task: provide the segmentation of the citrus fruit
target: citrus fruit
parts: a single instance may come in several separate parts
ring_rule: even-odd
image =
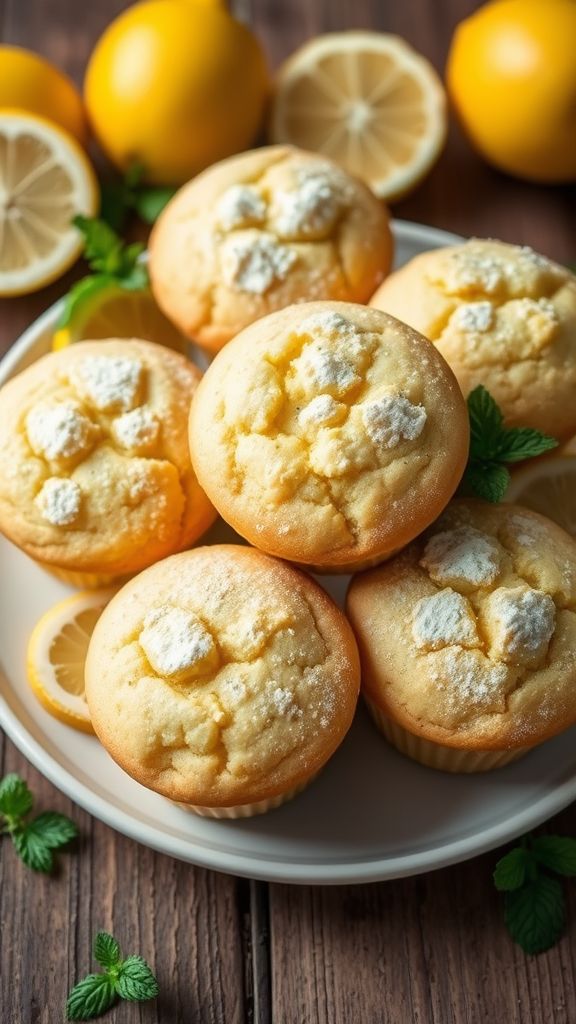
[[[268,90],[268,78],[264,54],[255,36],[219,5],[179,0],[145,0],[123,12],[103,33],[89,61],[85,82],[85,100],[94,131],[113,162],[125,169],[133,160],[142,163],[147,181],[178,185],[217,160],[249,147],[260,125]]]
[[[77,593],[53,606],[43,615],[34,628],[30,637],[27,654],[27,668],[29,683],[40,703],[57,719],[82,731],[93,732],[84,693],[84,666],[89,642],[95,625],[102,611],[113,595],[113,590],[103,590]]]
[[[93,340],[109,338],[138,338],[158,343],[177,351],[184,352],[188,343],[174,325],[162,314],[149,290],[130,291],[111,284],[97,289],[76,306],[69,322],[54,333],[52,350],[60,350],[75,342],[88,339]]]
[[[513,474],[505,500],[523,505],[552,519],[576,539],[576,455],[557,455],[530,462]]]
[[[8,45],[0,45],[0,108],[20,109],[54,121],[84,144],[87,138],[87,123],[83,103],[79,92],[68,77],[42,57],[28,50]]]
[[[457,27],[450,49],[446,73],[449,92],[464,128],[476,149],[496,167],[519,177],[540,182],[562,182],[576,179],[576,62],[574,58],[576,35],[576,3],[572,0],[495,0],[475,12]]]
[[[365,180],[380,197],[391,200],[407,193],[425,176],[440,153],[446,134],[445,94],[441,82],[430,64],[399,37],[375,32],[350,31],[321,36],[306,44],[283,64],[278,73],[269,126],[271,142],[291,143],[306,149],[319,151],[337,161],[351,173]]]
[[[0,111],[0,296],[10,296],[35,291],[64,273],[80,254],[84,245],[81,236],[70,220],[76,214],[94,215],[98,204],[98,188],[94,172],[83,150],[72,136],[48,120],[18,111]]]

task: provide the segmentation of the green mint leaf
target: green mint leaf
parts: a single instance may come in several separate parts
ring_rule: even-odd
[[[145,223],[149,224],[153,224],[177,190],[176,188],[158,186],[156,187],[140,187],[136,192],[134,198],[134,206],[138,214]]]
[[[0,783],[0,813],[10,819],[23,817],[30,811],[33,805],[33,797],[25,781],[15,773],[10,773],[4,777]]]
[[[533,839],[531,844],[534,857],[541,864],[560,875],[571,877],[576,875],[576,839],[552,835],[543,835]]]
[[[133,191],[135,189],[140,186],[145,174],[145,167],[143,163],[137,160],[134,160],[127,169],[124,175],[124,184],[127,190]]]
[[[132,204],[132,196],[127,190],[124,181],[103,182],[101,189],[100,218],[116,232],[121,232],[125,225],[129,210]]]
[[[467,402],[470,424],[470,458],[494,459],[497,455],[497,449],[503,427],[503,416],[496,402],[486,388],[479,385],[468,394]]]
[[[500,891],[514,891],[523,886],[526,879],[527,868],[532,859],[530,851],[524,847],[518,847],[511,850],[497,862],[493,877],[496,889]]]
[[[90,974],[76,985],[69,994],[66,1006],[67,1019],[72,1021],[77,1020],[90,1020],[103,1014],[116,1002],[117,998],[113,985],[106,974]]]
[[[84,303],[103,289],[108,287],[115,282],[115,279],[109,275],[101,274],[96,274],[85,277],[73,285],[65,297],[62,313],[58,321],[57,329],[65,327],[71,322],[78,308],[84,305]]]
[[[81,231],[85,240],[84,257],[94,271],[114,274],[116,270],[120,253],[123,247],[122,240],[110,226],[99,218],[91,218],[79,215],[73,218],[74,225]]]
[[[508,463],[514,463],[535,457],[558,446],[558,441],[554,438],[544,434],[537,430],[530,428],[512,428],[503,431],[499,445],[499,460]]]
[[[125,282],[135,271],[139,271],[145,278],[148,283],[148,276],[146,266],[139,262],[141,256],[145,248],[144,243],[132,243],[124,247],[120,255],[119,265],[116,274],[121,284],[125,287]]]
[[[528,954],[537,954],[550,948],[560,937],[565,926],[565,902],[561,882],[545,874],[541,874],[537,878],[518,889],[505,893],[505,922],[513,940]]]
[[[118,283],[124,290],[133,291],[143,291],[148,289],[149,285],[149,277],[147,267],[143,264],[139,264],[131,271],[120,279]]]
[[[33,870],[44,873],[50,873],[54,865],[53,855],[50,847],[32,830],[25,826],[12,833],[12,839],[17,852],[24,864]]]
[[[129,956],[121,965],[115,984],[115,991],[124,999],[134,1001],[151,999],[158,995],[159,989],[157,981],[151,969],[144,959],[139,956]]]
[[[33,835],[43,842],[45,846],[51,849],[56,849],[67,844],[78,835],[78,829],[75,823],[65,815],[55,812],[46,812],[39,815],[27,824],[26,829],[28,836]]]
[[[117,966],[121,960],[121,954],[120,947],[116,939],[108,933],[104,932],[99,932],[96,936],[94,944],[94,957],[99,964],[105,968],[109,968]]]
[[[476,496],[493,503],[499,502],[503,499],[510,481],[510,475],[506,467],[493,462],[485,461],[471,461],[467,467],[463,477],[461,488],[464,493]]]

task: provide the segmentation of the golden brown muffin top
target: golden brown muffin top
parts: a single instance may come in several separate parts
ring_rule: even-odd
[[[344,303],[316,303],[294,306],[259,321],[236,337],[216,358],[201,383],[191,408],[190,433],[192,458],[200,481],[225,519],[254,544],[272,554],[315,565],[346,567],[362,559],[382,557],[411,539],[439,513],[454,492],[464,467],[468,444],[468,420],[465,405],[451,371],[430,343],[405,325],[376,310]]]
[[[140,782],[173,799],[203,806],[226,806],[250,802],[281,793],[315,773],[338,746],[353,718],[359,686],[359,662],[354,638],[344,616],[317,584],[303,573],[249,548],[222,545],[195,549],[160,562],[128,583],[104,610],[92,637],[86,667],[87,697],[95,729],[112,756]]]
[[[576,722],[576,544],[562,529],[544,517],[517,506],[460,499],[452,503],[430,530],[389,563],[353,579],[348,596],[348,611],[360,646],[366,694],[387,714],[416,735],[450,746],[477,749],[505,749],[536,744]]]

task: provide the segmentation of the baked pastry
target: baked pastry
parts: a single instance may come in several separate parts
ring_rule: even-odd
[[[114,597],[99,619],[91,640],[86,663],[86,695],[95,731],[112,757],[140,783],[198,813],[214,817],[239,817],[263,812],[281,804],[306,786],[336,750],[352,722],[359,690],[359,658],[353,634],[342,612],[308,575],[245,546],[217,545],[195,549],[162,561],[133,579]]]
[[[289,307],[250,326],[219,353],[201,382],[190,411],[190,440],[192,459],[198,478],[225,520],[246,539],[268,553],[327,571],[346,571],[382,560],[407,543],[437,517],[456,489],[467,459],[469,429],[466,407],[451,370],[429,342],[408,327],[379,311],[353,304],[323,302]]]
[[[367,187],[326,158],[283,145],[250,151],[216,164],[181,189],[158,219],[150,239],[150,274],[156,301],[182,332],[210,352],[216,352],[240,330],[261,317],[293,303],[315,299],[332,299],[366,302],[391,266],[392,240],[386,209]]]
[[[41,358],[0,389],[0,531],[44,566],[81,585],[92,585],[136,571],[193,543],[215,519],[215,511],[198,484],[190,463],[186,427],[189,404],[201,374],[185,357],[148,341],[113,340],[79,343]]]
[[[576,433],[576,279],[570,271],[529,249],[492,240],[471,239],[466,243],[420,254],[387,279],[373,297],[370,304],[400,318],[432,340],[452,368],[466,397],[475,386],[483,384],[500,404],[507,425],[531,426],[560,439]]]
[[[483,771],[505,765],[576,722],[576,543],[560,527],[536,513],[511,505],[491,505],[477,500],[459,500],[452,503],[431,529],[390,562],[352,580],[346,607],[361,650],[364,695],[378,727],[396,748],[426,765],[454,772]]]

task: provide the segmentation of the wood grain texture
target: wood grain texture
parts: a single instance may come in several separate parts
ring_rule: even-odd
[[[497,853],[424,877],[362,887],[301,888],[246,882],[183,865],[136,845],[87,815],[56,791],[0,734],[0,772],[15,770],[28,779],[41,808],[68,812],[79,824],[82,836],[74,848],[61,856],[59,872],[51,879],[24,870],[5,839],[0,848],[0,1019],[3,1024],[54,1024],[60,1020],[68,987],[91,969],[91,941],[98,928],[112,928],[127,951],[138,951],[150,960],[158,975],[163,995],[152,1004],[121,1006],[109,1019],[120,1024],[444,1024],[575,1024],[576,886],[569,890],[571,928],[560,944],[546,955],[529,959],[512,945],[504,929],[501,902],[490,881]],[[530,187],[493,171],[478,160],[454,124],[445,153],[428,179],[414,195],[395,207],[394,214],[466,234],[491,235],[530,244],[560,261],[575,261],[574,189]],[[442,71],[453,25],[477,6],[476,0],[353,0],[235,0],[237,14],[256,26],[274,65],[306,39],[320,31],[348,28],[377,28],[402,34]],[[122,0],[103,0],[79,7],[75,0],[0,0],[0,38],[31,47],[56,61],[80,83],[87,54],[104,25],[127,4]],[[31,297],[0,302],[0,353],[5,351],[32,319],[65,291],[81,271],[78,267],[64,279]],[[576,835],[576,808],[572,808],[549,824],[549,830]]]

